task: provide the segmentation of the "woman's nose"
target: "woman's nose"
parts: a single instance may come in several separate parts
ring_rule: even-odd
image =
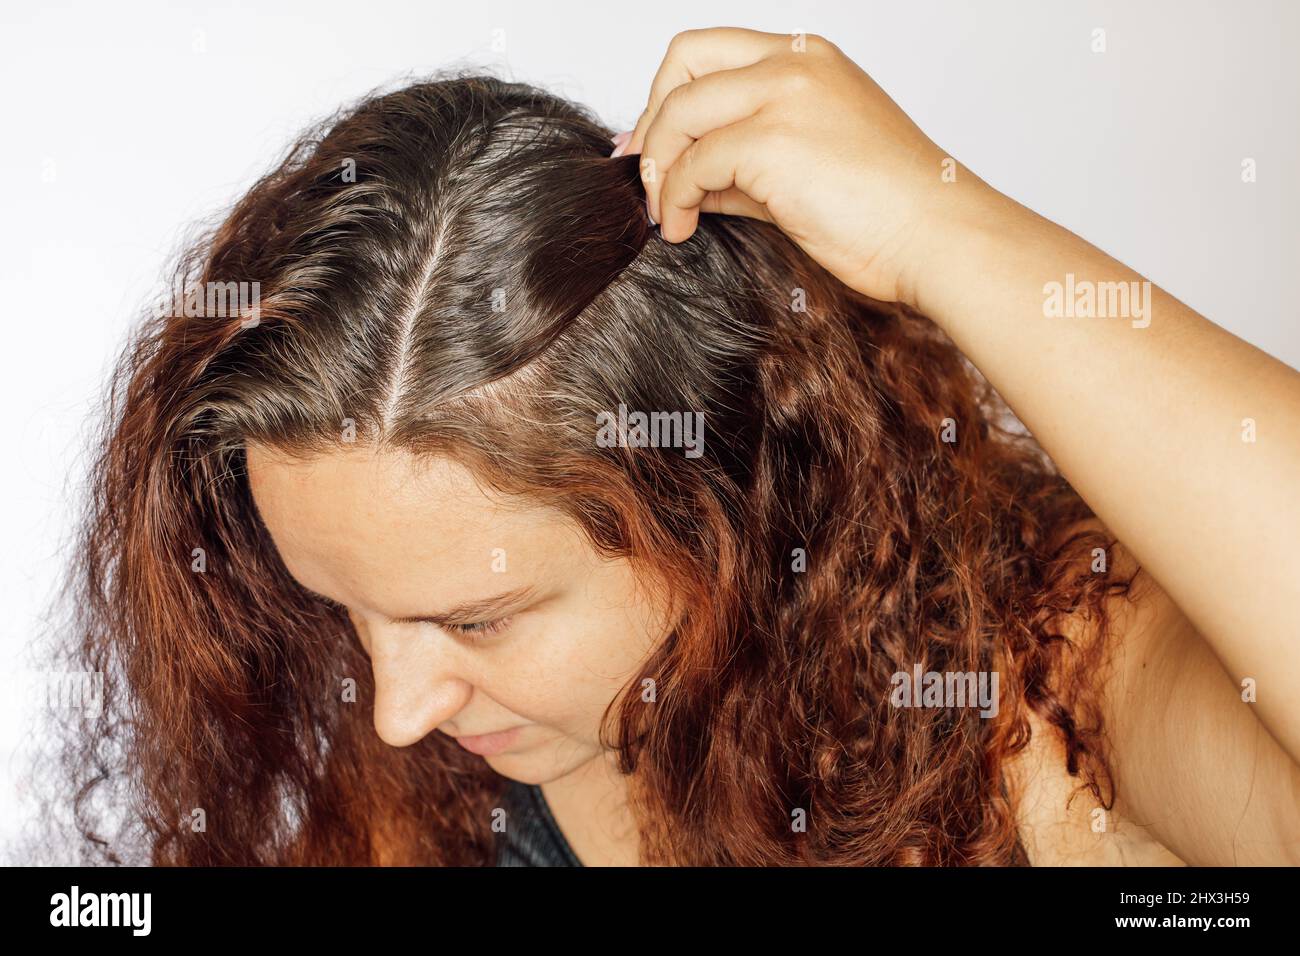
[[[378,736],[391,746],[407,746],[418,741],[459,712],[472,696],[473,686],[461,671],[459,650],[453,642],[436,633],[427,633],[428,626],[397,625],[391,628],[369,627],[369,646],[375,687],[374,724]]]

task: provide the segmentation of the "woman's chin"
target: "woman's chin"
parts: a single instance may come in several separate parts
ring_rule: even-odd
[[[527,785],[543,785],[562,779],[588,763],[593,755],[575,752],[572,742],[565,745],[562,740],[560,746],[551,743],[526,746],[482,758],[500,775]]]

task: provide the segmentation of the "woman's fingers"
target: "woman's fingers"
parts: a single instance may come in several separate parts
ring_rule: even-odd
[[[692,145],[713,131],[731,127],[753,117],[780,89],[777,71],[760,64],[715,72],[673,89],[663,102],[643,139],[641,169],[650,215],[658,222],[663,222],[660,206],[660,193],[664,177]],[[734,137],[728,137],[726,142],[735,142]]]
[[[744,67],[790,47],[787,35],[766,33],[740,28],[713,28],[685,31],[674,36],[652,83],[647,105],[636,125],[624,153],[641,153],[646,134],[668,94],[678,87],[711,73]]]
[[[753,120],[733,124],[711,131],[695,141],[673,162],[659,184],[659,216],[660,232],[664,239],[673,243],[684,241],[694,233],[701,212],[719,212],[772,221],[765,207],[759,200],[751,183],[737,182],[738,162],[756,138]]]
[[[719,192],[708,192],[697,209],[701,212],[747,217],[770,222],[774,221],[765,206],[756,202],[735,186]],[[689,238],[689,232],[685,238]]]

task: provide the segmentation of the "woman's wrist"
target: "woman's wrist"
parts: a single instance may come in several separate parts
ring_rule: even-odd
[[[1017,257],[1016,247],[1032,234],[1035,241],[1051,241],[1043,229],[1060,229],[1009,197],[977,179],[960,190],[943,197],[942,207],[925,219],[934,225],[921,233],[911,272],[900,276],[899,300],[951,332],[950,325],[962,320],[962,302],[969,302],[982,284],[997,282],[1007,262]]]

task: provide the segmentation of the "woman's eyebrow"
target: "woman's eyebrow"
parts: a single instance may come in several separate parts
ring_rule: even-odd
[[[520,605],[533,596],[535,592],[534,586],[528,585],[500,594],[465,602],[441,613],[404,617],[390,618],[391,623],[407,624],[412,623],[430,623],[439,625],[473,623],[479,619],[508,608]]]
[[[465,602],[452,608],[445,612],[387,619],[392,623],[404,624],[415,623],[432,623],[437,625],[475,623],[480,617],[521,605],[535,596],[536,588],[530,584],[500,594]],[[328,604],[338,605],[340,603],[300,583],[299,587],[308,594]]]

